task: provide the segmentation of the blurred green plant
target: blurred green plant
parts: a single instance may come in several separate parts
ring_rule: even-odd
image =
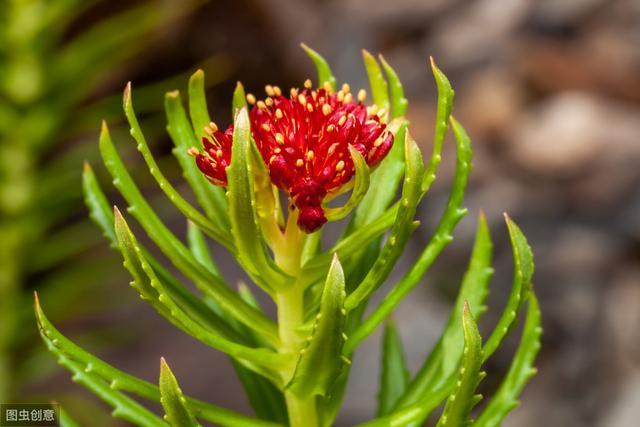
[[[238,85],[233,100],[234,125],[223,133],[210,121],[203,90],[203,72],[194,73],[189,83],[189,120],[177,90],[165,95],[168,130],[175,145],[174,153],[204,213],[188,203],[161,172],[149,150],[133,109],[130,85],[124,92],[124,108],[136,145],[161,189],[188,221],[187,246],[167,228],[138,189],[113,144],[105,122],[99,142],[103,161],[133,216],[174,267],[194,283],[201,295],[194,294],[140,243],[118,209],[112,210],[90,166],[86,164],[83,179],[85,197],[93,218],[113,246],[123,254],[125,266],[133,277],[132,286],[156,311],[176,327],[209,346],[229,355],[257,417],[249,417],[184,395],[165,360],[161,361],[159,386],[120,371],[68,340],[48,320],[36,297],[36,314],[42,338],[61,364],[73,373],[73,378],[113,406],[113,415],[142,426],[197,426],[202,420],[225,426],[330,426],[337,417],[349,375],[350,358],[361,342],[386,321],[405,296],[418,285],[433,262],[452,239],[452,231],[467,211],[461,206],[471,166],[471,141],[462,127],[451,115],[453,91],[445,75],[431,62],[439,94],[433,152],[427,166],[404,117],[407,104],[399,78],[381,56],[379,62],[365,50],[364,59],[374,104],[364,109],[365,92],[360,91],[356,102],[346,83],[339,91],[328,64],[319,54],[303,46],[318,68],[318,90],[307,81],[303,90],[292,89],[290,98],[284,97],[278,87],[266,86],[268,97],[260,102]],[[531,285],[534,258],[523,234],[513,221],[506,217],[514,258],[513,285],[505,307],[490,337],[482,342],[476,323],[484,311],[492,269],[492,243],[484,216],[480,215],[471,259],[444,332],[417,374],[408,373],[399,334],[391,320],[385,325],[377,417],[362,426],[414,426],[423,424],[434,410],[445,401],[437,426],[497,426],[517,402],[517,397],[534,372],[533,363],[540,345],[540,313]],[[441,161],[442,147],[449,125],[457,143],[457,166],[449,200],[430,241],[378,306],[365,315],[368,300],[386,280],[419,222],[415,220],[416,208],[433,183]],[[512,365],[495,394],[472,423],[472,411],[481,398],[476,389],[484,376],[482,366],[514,328],[520,311],[527,306],[527,317]],[[253,280],[277,304],[277,322],[265,315],[248,287],[241,285],[236,293],[228,286],[210,255],[206,235],[228,250]],[[322,223],[345,217],[351,211],[351,218],[341,237],[327,251],[321,248]],[[164,421],[130,395],[161,404],[165,413]],[[351,196],[342,207],[329,206],[328,199],[352,188]],[[281,210],[278,188],[290,194],[287,218]],[[202,137],[205,151],[198,149]]]
[[[53,288],[57,307],[64,306],[64,316],[86,309],[86,305],[74,307],[73,298],[81,289],[91,285],[91,277],[109,267],[104,259],[72,263],[66,261],[98,243],[99,237],[84,218],[76,218],[82,207],[82,194],[76,183],[80,176],[76,166],[84,159],[96,157],[94,145],[85,143],[97,117],[114,117],[120,101],[113,97],[96,98],[95,94],[113,74],[153,41],[153,33],[193,9],[199,1],[175,2],[163,7],[155,2],[145,2],[110,15],[91,16],[92,8],[99,6],[100,0],[7,0],[0,3],[0,400],[6,401],[17,392],[17,377],[33,376],[36,369],[25,349],[32,338],[29,286],[36,286],[49,296],[47,289]],[[145,113],[160,111],[156,105],[148,101],[159,87],[145,87],[141,94]]]

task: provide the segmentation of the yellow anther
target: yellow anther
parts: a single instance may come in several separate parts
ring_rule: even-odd
[[[327,127],[327,132],[331,133],[332,132],[335,130],[335,126],[333,124],[329,124]]]
[[[281,145],[285,143],[283,134],[279,133],[276,133],[275,138],[277,143]]]
[[[265,100],[265,104],[270,107],[270,106],[274,105],[272,104],[274,103],[272,98],[271,97],[267,97]]]
[[[336,164],[336,170],[337,172],[341,172],[344,168],[345,166],[345,162],[341,160]]]
[[[271,129],[270,125],[267,123],[263,123],[261,126],[263,130],[269,132]]]
[[[200,153],[198,149],[194,147],[191,147],[187,150],[187,154],[193,157],[198,156]]]
[[[275,95],[275,92],[273,86],[269,85],[266,85],[265,87],[265,91],[269,97],[271,97]]]
[[[254,95],[250,93],[249,92],[246,96],[246,99],[249,104],[254,105],[256,103],[256,99]]]
[[[358,94],[357,98],[359,102],[364,102],[366,98],[367,95],[366,90],[362,89],[360,89],[358,93]]]
[[[304,87],[308,89],[311,89],[312,85],[312,83],[310,79],[306,79],[304,83]]]
[[[350,92],[350,88],[349,84],[345,83],[342,86],[341,90],[345,93],[345,94]]]
[[[351,93],[347,93],[344,98],[344,103],[351,103],[353,100],[353,95]]]
[[[342,103],[344,100],[345,94],[341,89],[337,94],[337,100]]]
[[[314,152],[311,150],[307,152],[306,155],[307,160],[313,160],[314,156]]]
[[[301,167],[305,164],[304,163],[303,159],[297,159],[296,164],[297,167]]]
[[[257,105],[259,109],[266,109],[266,107],[265,102],[261,101],[257,101]]]
[[[309,113],[313,112],[313,105],[311,103],[307,103],[306,105],[308,112],[311,112]]]
[[[281,89],[277,86],[273,86],[273,89],[275,96],[281,96],[282,94],[282,93]]]
[[[325,116],[329,115],[331,113],[332,109],[330,105],[328,104],[324,104],[322,107],[322,111]]]
[[[282,110],[278,108],[275,113],[277,119],[282,119],[283,115]]]
[[[220,159],[223,157],[223,151],[220,149],[219,148],[216,152],[216,156],[219,160]]]
[[[347,119],[347,117],[348,116],[344,115],[339,119],[338,124],[339,126],[343,126],[345,123]]]
[[[306,103],[306,98],[303,94],[299,94],[298,97],[298,101],[301,103],[299,104],[305,105]]]
[[[209,126],[210,129],[214,132],[218,131],[218,127],[215,122],[211,121],[208,126]]]

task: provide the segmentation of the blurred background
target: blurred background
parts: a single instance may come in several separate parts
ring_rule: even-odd
[[[418,367],[442,329],[470,252],[477,214],[483,208],[491,224],[496,250],[490,309],[480,327],[492,327],[509,290],[512,260],[501,213],[508,212],[522,227],[536,254],[535,286],[541,302],[545,332],[536,376],[523,392],[523,404],[508,417],[505,426],[635,426],[640,418],[640,136],[640,1],[634,0],[400,0],[380,2],[361,0],[86,1],[74,0],[2,0],[0,10],[0,401],[61,401],[84,426],[115,426],[104,405],[69,380],[38,341],[31,311],[32,291],[38,289],[47,312],[64,333],[120,368],[156,382],[159,356],[166,356],[186,393],[241,411],[250,411],[228,360],[172,328],[135,295],[119,259],[87,218],[79,187],[83,159],[91,161],[107,187],[106,175],[97,158],[99,120],[106,117],[133,173],[169,223],[183,236],[185,225],[157,191],[122,124],[120,93],[128,79],[133,81],[135,106],[166,175],[181,182],[164,128],[163,95],[166,90],[185,89],[188,75],[198,67],[206,71],[210,112],[221,127],[228,125],[231,95],[237,79],[256,94],[266,85],[298,86],[315,71],[298,44],[305,42],[328,58],[338,79],[356,88],[367,86],[360,49],[383,54],[405,83],[413,134],[425,153],[430,152],[436,96],[427,61],[432,54],[456,89],[454,113],[473,137],[475,166],[465,203],[470,212],[454,234],[455,239],[396,315],[412,369]],[[373,335],[357,355],[339,426],[349,426],[373,416],[376,401],[379,335]],[[426,244],[446,200],[455,160],[452,144],[448,144],[437,183],[421,207],[422,225],[413,237],[406,263]],[[489,394],[510,362],[514,340],[491,361],[484,391]],[[240,277],[237,269],[229,264],[223,272],[231,279]]]

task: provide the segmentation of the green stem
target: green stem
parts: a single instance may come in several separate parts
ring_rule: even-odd
[[[279,333],[282,345],[280,349],[281,353],[298,354],[303,349],[304,341],[298,331],[304,320],[304,285],[300,278],[300,262],[303,244],[305,236],[296,225],[297,217],[297,210],[290,210],[286,228],[280,244],[274,247],[275,258],[278,265],[287,273],[298,278],[292,286],[276,295],[276,302],[278,309],[278,319]],[[289,391],[285,391],[285,396],[289,417],[289,426],[294,427],[319,427],[317,412],[315,396],[300,397]],[[294,375],[292,371],[288,370],[281,373],[285,383]]]

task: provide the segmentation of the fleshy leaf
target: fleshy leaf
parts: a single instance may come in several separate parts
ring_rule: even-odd
[[[389,98],[388,85],[383,75],[382,69],[374,57],[367,51],[363,49],[362,53],[366,71],[368,75],[373,102],[380,108],[384,110],[383,114],[381,114],[382,118],[389,117],[384,112],[389,113]]]
[[[378,55],[381,62],[389,83],[391,98],[391,119],[404,116],[408,105],[408,102],[404,95],[404,90],[401,82],[396,72],[386,61],[382,55]]]
[[[113,211],[100,187],[95,175],[89,163],[85,161],[82,180],[84,199],[90,213],[90,217],[99,227],[109,242],[111,247],[116,248],[117,246],[116,238],[113,226],[114,222]]]
[[[135,238],[124,219],[116,209],[115,214],[115,227],[119,245],[125,260],[125,266],[135,279],[133,285],[141,294],[158,312],[183,331],[204,343],[235,358],[248,368],[274,380],[278,382],[278,377],[271,372],[281,369],[287,362],[287,358],[265,349],[257,349],[238,344],[227,339],[218,331],[210,331],[194,321],[171,299],[146,260]]]
[[[329,270],[322,295],[320,309],[315,319],[311,335],[307,338],[308,344],[301,352],[292,380],[287,387],[294,393],[300,396],[318,395],[327,396],[343,368],[349,361],[342,357],[342,348],[345,342],[344,329],[346,313],[343,307],[345,296],[345,284],[343,271],[338,258],[335,256]]]
[[[237,82],[236,87],[233,94],[232,103],[232,116],[234,119],[239,111],[243,108],[249,109],[246,100],[246,96],[245,91],[243,85],[239,82]]]
[[[398,407],[404,407],[416,402],[423,396],[429,395],[435,390],[441,387],[443,381],[450,377],[456,368],[462,354],[464,344],[461,314],[466,301],[475,315],[476,323],[486,309],[484,303],[488,294],[488,285],[493,274],[492,261],[492,243],[487,224],[483,213],[481,213],[478,222],[473,250],[468,268],[465,274],[454,306],[441,338],[419,371],[412,380],[406,392],[398,402]]]
[[[345,309],[349,311],[357,307],[364,301],[381,285],[391,272],[395,263],[402,253],[411,234],[416,228],[414,221],[416,210],[421,194],[420,182],[424,172],[422,153],[410,134],[406,131],[405,144],[405,159],[406,166],[405,177],[400,204],[397,215],[389,236],[374,264],[362,282],[347,298],[345,302]]]
[[[485,375],[480,369],[483,362],[481,338],[469,307],[466,303],[463,312],[463,319],[462,323],[464,334],[464,348],[462,360],[460,364],[460,375],[453,394],[449,397],[442,414],[437,424],[437,427],[463,427],[471,424],[469,420],[470,413],[473,408],[480,400],[481,396],[475,394],[478,384]]]
[[[205,76],[203,70],[199,69],[189,78],[188,95],[189,113],[196,138],[199,140],[206,135],[204,129],[210,122],[210,118],[206,102],[205,87]]]
[[[160,393],[160,401],[165,411],[165,420],[173,427],[201,427],[201,424],[197,422],[184,396],[174,375],[171,371],[164,358],[161,358],[160,369],[159,387]]]
[[[60,427],[80,427],[78,423],[74,420],[71,417],[63,407],[59,406],[59,419]]]
[[[142,155],[148,167],[150,172],[162,190],[169,199],[183,215],[196,224],[204,231],[231,251],[233,252],[233,244],[227,229],[221,227],[217,224],[213,223],[185,200],[166,178],[159,168],[148,146],[139,124],[133,108],[131,92],[131,83],[126,86],[124,93],[123,100],[124,111],[131,129],[130,132],[137,144],[137,149]]]
[[[509,412],[519,404],[517,398],[526,384],[537,372],[533,365],[540,347],[540,337],[542,333],[541,322],[541,314],[536,297],[531,290],[528,300],[528,307],[527,316],[519,346],[508,372],[494,396],[473,425],[477,427],[498,427]]]
[[[303,43],[301,46],[314,63],[317,69],[318,87],[322,87],[325,83],[329,83],[333,91],[335,91],[337,84],[336,79],[333,74],[328,63],[320,54]]]
[[[126,373],[115,368],[89,353],[69,340],[63,335],[49,322],[41,308],[36,295],[35,306],[35,311],[40,333],[49,350],[57,356],[60,363],[74,373],[80,372],[105,382],[108,389],[115,393],[122,391],[129,392],[154,402],[159,402],[160,396],[159,390],[156,385]],[[276,427],[281,425],[256,419],[188,397],[187,400],[196,413],[198,418],[227,427]],[[64,364],[69,361],[73,361],[73,365]],[[162,426],[167,426],[160,419]],[[144,425],[155,425],[153,424],[140,424]]]
[[[423,180],[423,192],[427,193],[436,177],[436,173],[441,162],[441,158],[442,146],[449,126],[453,102],[454,92],[449,81],[442,71],[437,66],[433,58],[429,58],[432,70],[436,83],[438,95],[434,140],[432,155]]]
[[[174,144],[173,154],[180,164],[185,179],[193,190],[198,201],[210,220],[220,225],[220,227],[228,229],[229,223],[226,206],[227,202],[222,188],[212,185],[199,170],[193,158],[188,154],[188,150],[193,147],[200,147],[203,143],[196,137],[185,112],[179,92],[175,91],[165,94],[165,108],[168,125],[167,130]]]
[[[409,381],[409,374],[406,364],[401,338],[393,321],[389,319],[386,324],[383,340],[382,363],[379,398],[378,401],[378,416],[382,416],[390,413],[398,399],[404,394]]]
[[[485,344],[484,352],[485,360],[493,354],[500,346],[505,338],[515,325],[517,318],[517,314],[529,293],[534,268],[533,263],[533,253],[524,235],[518,226],[505,214],[505,218],[509,233],[513,253],[514,261],[513,283],[506,306],[494,330]]]
[[[372,313],[351,335],[345,347],[346,351],[353,351],[361,341],[372,333],[380,323],[384,321],[402,300],[420,281],[426,272],[441,252],[452,240],[452,232],[456,225],[467,212],[461,207],[469,173],[471,168],[471,154],[470,139],[462,127],[455,119],[451,118],[457,145],[457,161],[456,172],[453,185],[447,205],[433,236],[413,266],[393,288],[378,307]]]
[[[355,175],[355,181],[352,193],[348,200],[343,206],[335,208],[324,208],[326,218],[330,221],[336,221],[345,217],[357,206],[366,194],[369,187],[370,178],[369,173],[369,169],[366,162],[360,152],[351,145],[350,144],[349,149],[354,163]]]
[[[247,110],[242,108],[236,117],[234,129],[231,164],[227,169],[228,187],[229,215],[231,223],[231,231],[238,251],[237,256],[239,261],[256,282],[269,293],[273,292],[291,285],[291,278],[281,271],[268,253],[261,229],[258,223],[252,171],[250,125]]]

